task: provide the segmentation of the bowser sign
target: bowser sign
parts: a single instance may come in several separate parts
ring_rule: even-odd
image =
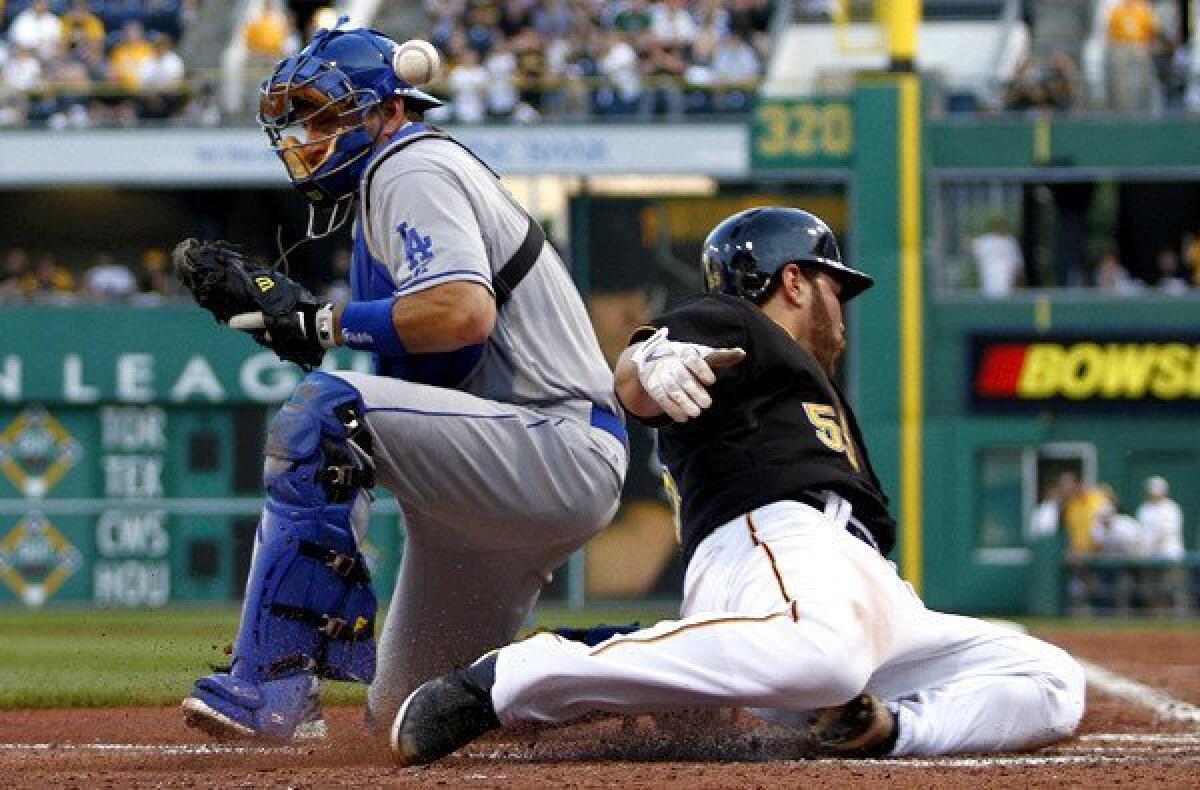
[[[967,344],[969,381],[968,400],[973,408],[983,411],[1037,410],[1046,408],[1085,409],[1200,407],[1200,335],[1187,336],[1132,332],[1118,335],[1100,332],[1039,335],[1028,333],[995,333],[971,335]]]

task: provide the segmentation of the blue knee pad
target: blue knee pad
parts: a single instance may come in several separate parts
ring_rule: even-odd
[[[375,666],[374,623],[377,605],[365,560],[357,546],[352,527],[352,509],[360,491],[374,486],[370,435],[366,427],[364,405],[358,391],[339,378],[319,372],[309,375],[273,420],[268,431],[264,477],[268,496],[258,528],[240,629],[234,646],[233,676],[257,683],[309,672],[330,679],[370,683]]]

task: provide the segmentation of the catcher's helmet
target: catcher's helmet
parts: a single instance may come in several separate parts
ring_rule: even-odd
[[[713,229],[705,240],[702,257],[706,292],[734,295],[761,305],[770,294],[777,279],[774,275],[789,263],[818,267],[841,283],[840,301],[848,301],[873,285],[873,279],[864,272],[846,266],[843,262],[833,233],[821,218],[800,209],[781,207],[762,207],[745,210],[725,219]]]
[[[375,30],[342,28],[319,30],[311,42],[298,53],[279,62],[270,77],[261,84],[258,120],[288,171],[290,179],[313,205],[327,209],[355,190],[376,139],[365,126],[365,118],[389,96],[403,96],[407,108],[420,110],[440,106],[442,102],[399,77],[393,61],[397,43]]]

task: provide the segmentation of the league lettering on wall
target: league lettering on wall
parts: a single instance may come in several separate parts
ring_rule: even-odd
[[[223,601],[240,599],[262,498],[262,438],[268,418],[304,377],[303,371],[232,332],[215,335],[200,348],[194,339],[212,328],[211,318],[196,309],[137,310],[112,325],[103,343],[89,343],[95,328],[111,319],[87,307],[56,312],[56,333],[41,333],[36,308],[11,307],[0,316],[0,333],[8,339],[0,353],[0,604],[34,607],[84,603],[114,607],[159,607],[175,602]],[[381,497],[372,510],[371,542],[362,549],[382,578],[389,579],[401,543],[395,499]],[[362,354],[336,353],[325,358],[328,369],[369,369],[370,359]]]
[[[1200,334],[1186,336],[1134,331],[1119,334],[1097,333],[1059,333],[1044,335],[1029,333],[992,333],[971,335],[967,346],[969,379],[968,401],[973,409],[981,411],[1033,411],[1050,408],[1082,410],[1200,408]]]

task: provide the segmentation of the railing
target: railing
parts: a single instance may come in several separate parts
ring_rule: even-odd
[[[512,86],[518,97],[534,98],[540,117],[561,119],[619,117],[691,117],[740,115],[748,113],[762,81],[697,83],[673,76],[656,75],[641,77],[638,82],[639,90],[631,97],[620,98],[621,87],[606,77],[577,77],[513,78]],[[8,97],[18,96],[32,103],[64,99],[70,101],[143,101],[162,96],[183,103],[193,98],[215,95],[220,74],[216,69],[191,74],[172,90],[131,89],[114,82],[97,83],[81,86],[72,83],[48,81],[31,90],[8,93]],[[248,105],[239,112],[221,114],[221,124],[241,125],[252,122],[254,109]],[[427,90],[451,103],[450,83],[444,79],[427,86]],[[611,94],[613,103],[609,107],[596,105],[596,100],[605,100],[603,94]],[[257,83],[257,75],[247,75],[247,82]]]

